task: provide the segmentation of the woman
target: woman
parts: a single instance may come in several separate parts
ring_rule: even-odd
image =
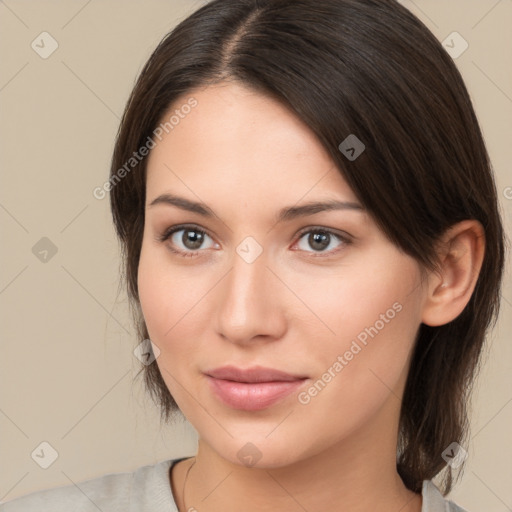
[[[466,456],[467,423],[466,404],[486,333],[497,315],[504,256],[503,235],[490,163],[471,102],[459,72],[438,41],[418,19],[393,0],[213,0],[183,21],[161,42],[142,71],[125,110],[116,143],[108,185],[114,221],[123,249],[126,280],[142,342],[144,380],[166,421],[182,413],[199,433],[198,451],[194,457],[168,460],[127,473],[110,474],[81,484],[34,493],[0,506],[2,512],[40,510],[142,510],[161,511],[308,510],[433,512],[463,509],[445,499]],[[431,480],[438,474],[442,476],[441,490]]]

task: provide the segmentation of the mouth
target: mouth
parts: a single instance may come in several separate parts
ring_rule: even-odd
[[[282,400],[303,385],[308,377],[301,375],[293,375],[276,369],[261,367],[255,367],[247,369],[242,369],[231,366],[227,366],[205,372],[210,388],[215,395],[223,404],[236,409],[251,411],[265,409]]]

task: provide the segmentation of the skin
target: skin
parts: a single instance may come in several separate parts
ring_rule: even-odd
[[[483,230],[477,221],[464,221],[447,232],[440,250],[441,269],[422,280],[418,263],[389,242],[365,210],[328,210],[278,223],[274,221],[280,208],[333,199],[359,203],[327,153],[306,124],[280,103],[231,81],[188,92],[169,109],[170,113],[193,95],[199,104],[154,147],[148,159],[145,224],[138,278],[141,306],[151,340],[162,351],[156,360],[169,391],[199,435],[197,456],[174,465],[169,481],[180,511],[190,510],[231,512],[243,508],[249,512],[314,510],[420,512],[423,500],[405,487],[396,470],[396,446],[400,405],[414,341],[421,322],[439,326],[456,317],[468,302],[475,285],[484,250]],[[211,391],[203,371],[229,364],[245,368],[258,364],[309,377],[299,391],[308,391],[366,327],[372,326],[397,302],[402,308],[306,405],[298,402],[297,392],[261,411],[241,411],[222,404]],[[164,192],[205,203],[216,213],[211,219],[167,204],[149,205]],[[164,242],[157,239],[166,229],[184,222],[206,231],[202,246],[184,245],[181,230]],[[323,250],[307,239],[312,228],[330,229],[351,239],[351,244],[331,235]],[[250,264],[235,251],[246,236],[254,237],[263,252]],[[253,467],[245,466],[236,454],[250,441],[262,456]],[[197,254],[191,258],[175,254],[170,248]],[[194,461],[185,490],[182,495],[185,474]]]

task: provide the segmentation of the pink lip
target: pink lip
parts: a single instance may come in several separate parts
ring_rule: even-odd
[[[260,410],[270,406],[287,396],[301,386],[307,377],[301,376],[295,376],[278,370],[261,367],[256,367],[244,370],[232,366],[228,366],[205,372],[212,390],[223,403],[233,408],[250,411]]]

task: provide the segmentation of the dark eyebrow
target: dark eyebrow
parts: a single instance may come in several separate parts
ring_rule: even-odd
[[[312,215],[323,211],[336,210],[352,210],[364,212],[365,208],[358,203],[346,201],[331,200],[323,202],[311,202],[298,206],[284,207],[278,214],[276,222],[288,221],[298,217]],[[184,210],[192,212],[210,218],[216,216],[214,212],[204,203],[192,201],[181,197],[170,194],[162,194],[153,200],[148,206],[148,208],[160,204],[172,205]]]
[[[295,206],[284,208],[280,211],[277,218],[277,222],[287,221],[298,217],[312,215],[323,211],[338,210],[351,210],[364,212],[366,210],[358,203],[347,201],[330,200],[323,202],[310,202],[299,206]]]
[[[181,209],[195,213],[207,217],[214,217],[215,215],[213,211],[209,207],[203,203],[193,201],[177,196],[170,194],[162,194],[153,200],[148,206],[148,208],[152,207],[156,205],[161,204],[173,205]]]

